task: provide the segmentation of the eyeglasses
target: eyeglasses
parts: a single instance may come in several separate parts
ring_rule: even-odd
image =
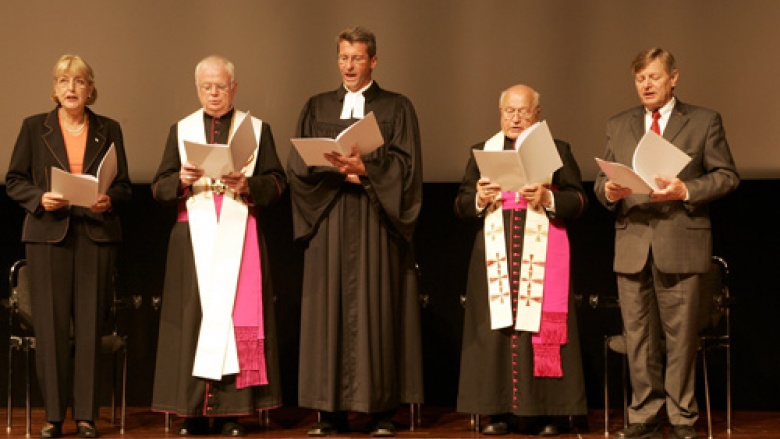
[[[224,93],[228,91],[231,85],[232,84],[220,83],[201,83],[197,85],[201,91],[209,93],[216,88],[216,91],[220,93]]]
[[[337,59],[338,59],[338,63],[343,65],[347,64],[351,61],[352,63],[357,65],[364,64],[368,61],[369,57],[362,55],[356,55],[352,56],[344,55],[339,55]]]
[[[509,120],[513,119],[516,114],[523,119],[529,119],[535,112],[536,108],[532,109],[525,108],[521,108],[503,107],[501,110],[504,118]]]
[[[67,76],[64,76],[57,78],[56,83],[58,87],[65,88],[70,87],[71,83],[73,83],[74,88],[80,89],[84,89],[89,85],[89,81],[83,77],[79,77],[71,78]]]

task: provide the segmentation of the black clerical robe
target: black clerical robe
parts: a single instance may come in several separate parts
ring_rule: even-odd
[[[568,343],[560,347],[563,376],[559,378],[542,378],[534,376],[534,356],[530,332],[507,328],[496,330],[491,329],[486,270],[484,233],[481,227],[475,238],[468,274],[457,411],[467,413],[490,415],[512,413],[523,416],[583,415],[587,413],[576,313],[570,295],[567,319]],[[552,221],[568,221],[582,214],[588,202],[582,186],[579,169],[567,143],[555,141],[564,166],[553,174],[555,212]],[[455,209],[458,216],[465,220],[482,222],[484,217],[475,207],[476,183],[481,175],[472,154],[455,202]],[[509,224],[515,224],[521,228],[525,218],[525,210],[503,210],[505,237],[508,254],[522,254],[523,234],[514,233]],[[517,284],[510,282],[513,297],[517,297]],[[513,142],[506,139],[504,149],[513,149]],[[474,145],[473,149],[484,149],[483,144]]]
[[[200,299],[189,224],[185,221],[177,221],[170,232],[158,341],[152,405],[152,410],[173,413],[182,416],[225,416],[248,415],[259,409],[281,406],[282,402],[274,302],[268,254],[259,221],[262,209],[278,201],[286,187],[285,174],[277,155],[271,130],[268,124],[263,122],[258,157],[253,175],[248,178],[250,196],[254,205],[249,207],[258,215],[258,235],[261,259],[263,320],[265,336],[264,345],[268,384],[236,389],[236,375],[224,376],[222,380],[206,380],[192,375],[202,316]],[[177,124],[171,127],[161,163],[152,185],[154,198],[163,205],[177,205],[180,211],[186,209],[186,195],[178,191],[181,163],[178,146]],[[227,144],[233,110],[221,118],[214,118],[204,113],[204,124],[208,142]]]
[[[412,244],[412,236],[422,202],[422,170],[419,129],[414,109],[407,97],[381,89],[375,82],[365,92],[365,113],[374,112],[385,142],[383,146],[363,157],[367,175],[360,177],[360,185],[347,182],[344,175],[329,167],[307,167],[295,150],[291,150],[288,163],[295,238],[305,246],[302,293],[299,385],[299,406],[328,411],[354,411],[373,413],[390,410],[405,402],[422,402],[422,365],[419,305]],[[309,98],[302,111],[296,137],[334,137],[357,120],[340,118],[345,90],[341,88]]]

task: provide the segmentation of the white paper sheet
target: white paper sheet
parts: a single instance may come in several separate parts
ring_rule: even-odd
[[[248,112],[234,132],[228,144],[208,144],[183,140],[187,156],[187,161],[203,169],[207,177],[216,179],[231,172],[241,170],[257,147],[257,142],[250,115]]]
[[[352,145],[357,145],[359,154],[367,155],[385,143],[374,114],[370,113],[341,132],[335,139],[325,138],[292,138],[291,141],[301,157],[308,166],[333,166],[324,158],[325,154],[333,152],[346,156],[352,155]]]
[[[516,146],[516,151],[512,150],[493,151],[477,150],[473,151],[475,159],[480,170],[481,175],[500,185],[503,191],[518,191],[524,186],[530,184],[544,183],[548,181],[553,173],[563,165],[547,123],[544,120],[516,139],[520,146]]]
[[[674,145],[653,131],[648,130],[639,142],[634,153],[632,161],[633,169],[619,163],[605,161],[599,158],[595,159],[599,167],[610,180],[622,186],[630,188],[634,194],[649,194],[653,191],[659,189],[655,181],[655,177],[675,178],[690,161],[690,157]]]
[[[51,191],[59,194],[72,205],[86,207],[90,207],[96,203],[99,195],[105,194],[116,176],[117,170],[117,164],[116,153],[113,143],[104,156],[98,169],[97,177],[90,174],[72,174],[59,168],[51,167]]]

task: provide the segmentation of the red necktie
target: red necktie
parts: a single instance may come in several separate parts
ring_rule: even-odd
[[[661,135],[660,129],[659,120],[661,116],[659,111],[657,110],[656,110],[652,112],[652,123],[650,129],[656,133],[656,134]]]

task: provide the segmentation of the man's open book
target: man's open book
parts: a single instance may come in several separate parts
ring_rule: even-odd
[[[357,145],[359,154],[364,155],[373,151],[385,143],[374,114],[370,113],[341,132],[335,139],[325,138],[294,138],[290,140],[307,166],[332,166],[330,162],[323,155],[334,152],[344,156],[352,155],[352,146]]]
[[[215,179],[234,171],[240,171],[247,163],[257,147],[257,141],[249,111],[245,116],[233,134],[228,144],[208,144],[183,140],[188,162],[193,164],[203,169],[206,176]]]
[[[622,186],[630,188],[634,194],[649,194],[654,190],[660,190],[655,181],[655,177],[675,178],[680,172],[691,160],[689,156],[661,136],[652,131],[648,130],[640,140],[634,152],[632,163],[633,169],[616,162],[609,162],[598,158],[594,159],[606,176],[612,181]]]
[[[498,183],[503,191],[519,191],[524,185],[548,182],[553,173],[563,165],[546,121],[542,121],[525,130],[516,140],[514,150],[473,150],[474,156],[482,176],[488,178],[493,182]],[[501,137],[500,144],[503,148],[503,133],[498,133]]]

